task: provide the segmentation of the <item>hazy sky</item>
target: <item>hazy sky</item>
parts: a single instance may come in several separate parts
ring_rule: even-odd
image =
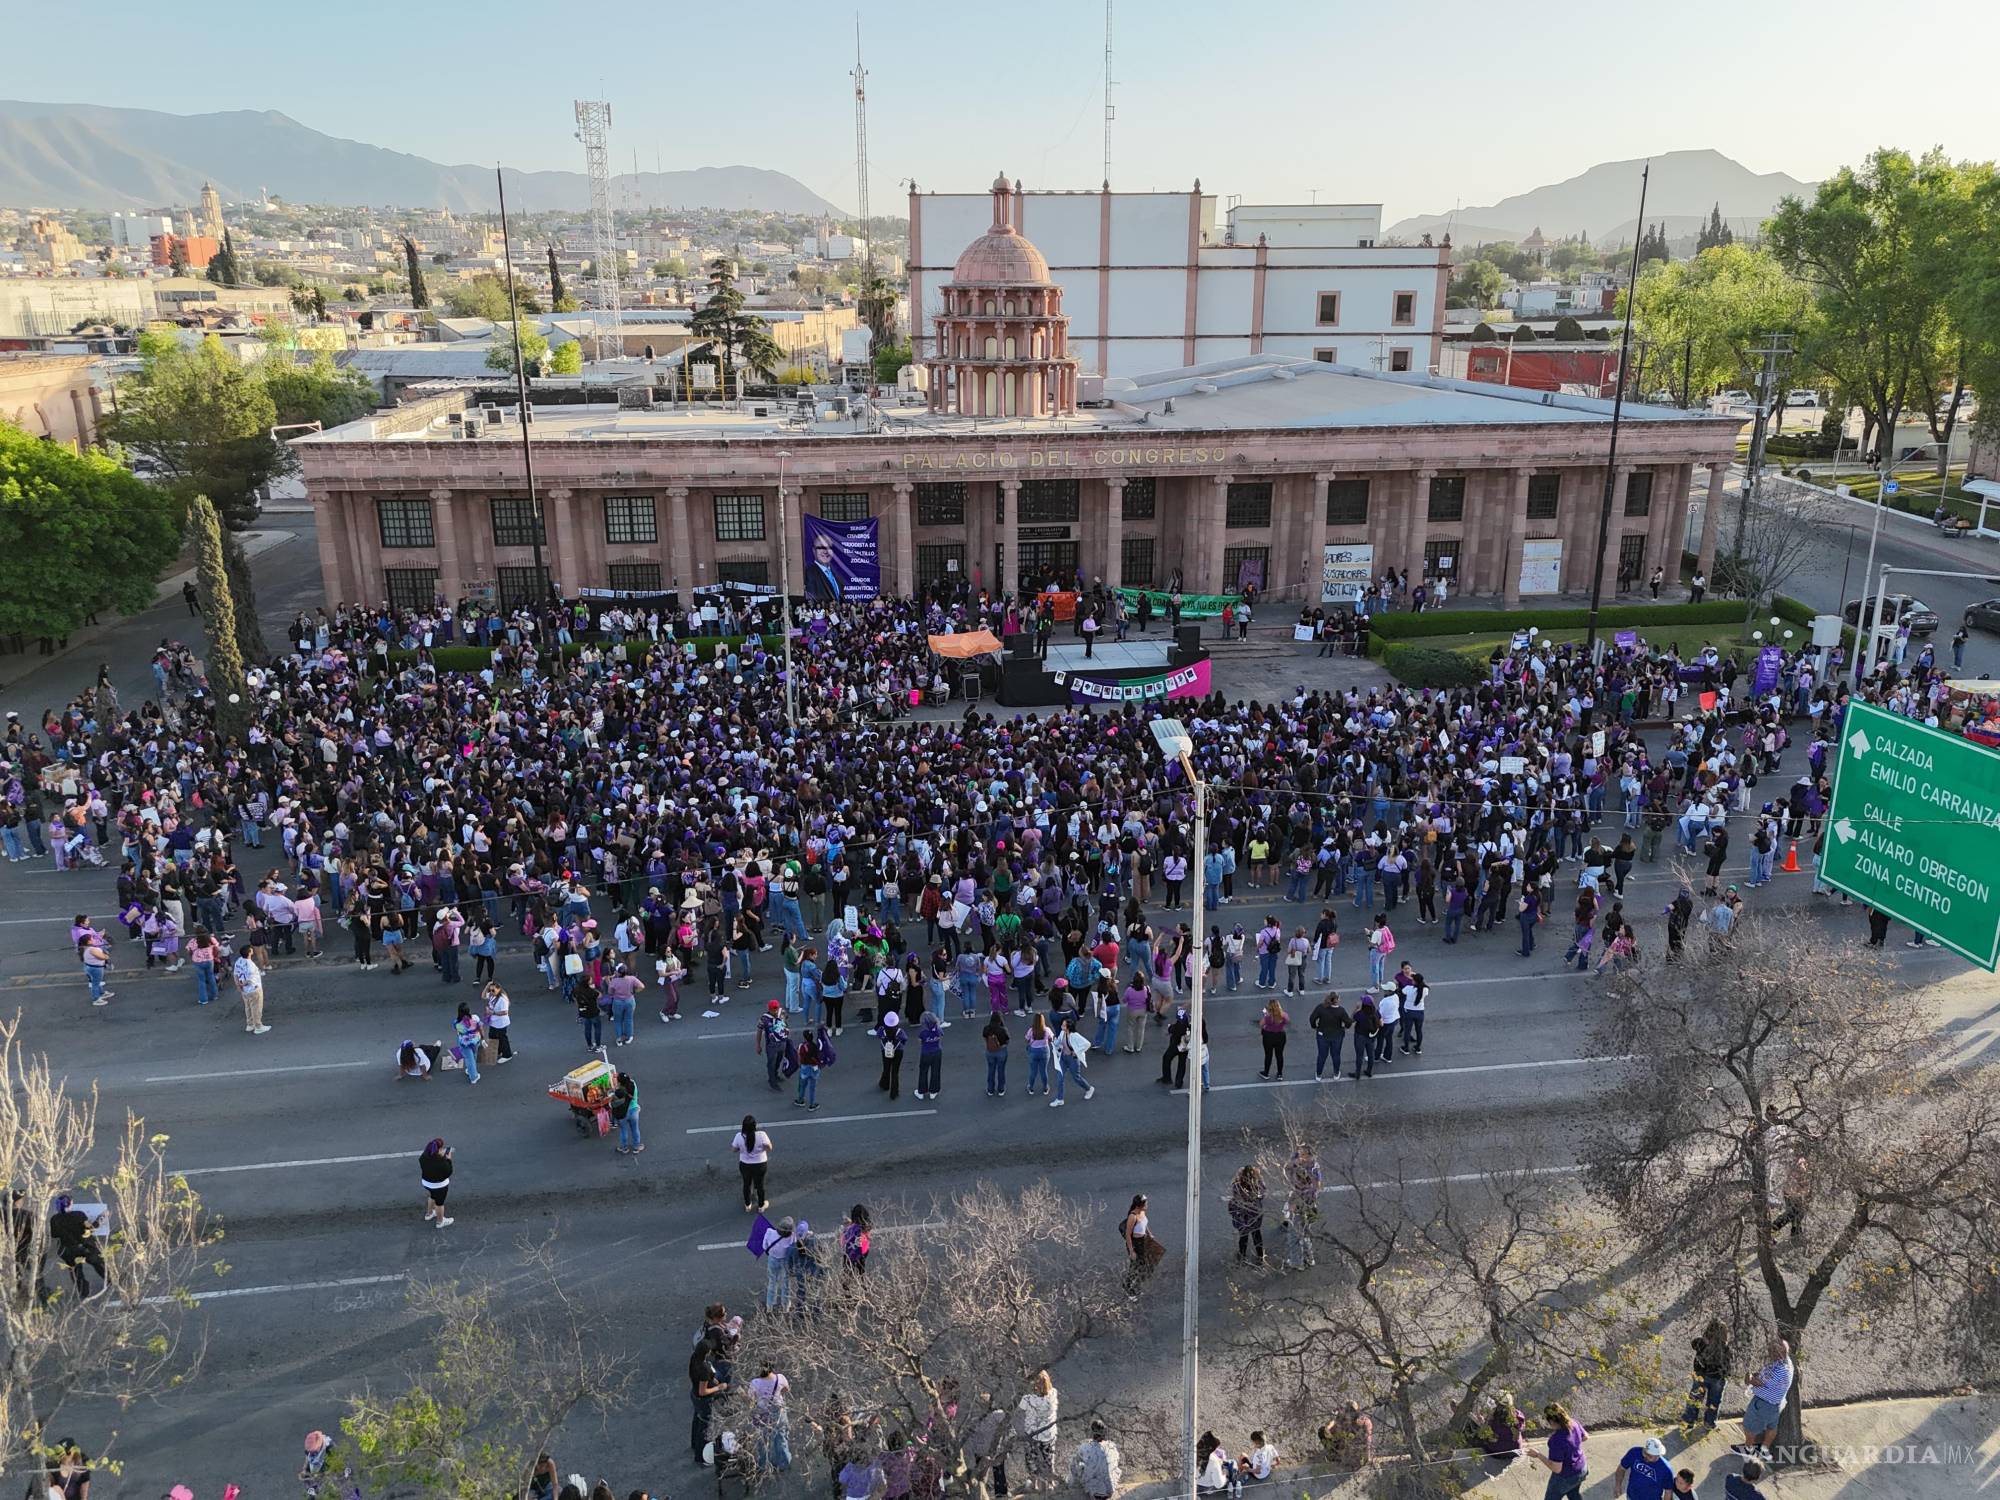
[[[871,190],[876,211],[900,211],[907,178],[933,190],[981,190],[1002,168],[1031,187],[1094,188],[1103,174],[1103,9],[1095,0],[860,0],[860,4],[592,5],[569,0],[484,0],[474,7],[362,0],[315,12],[261,0],[208,0],[193,13],[147,0],[100,0],[88,7],[89,47],[71,5],[11,8],[5,90],[17,98],[193,111],[275,108],[318,130],[453,163],[504,160],[520,169],[581,168],[570,103],[581,95],[612,100],[614,167],[750,164],[787,171],[840,205],[855,202],[851,81],[854,15],[860,12],[868,77]],[[2000,90],[1966,82],[1964,67],[2000,52],[2000,6],[1989,0],[1930,9],[1908,26],[1862,0],[1680,0],[1672,6],[1513,8],[1480,0],[1117,0],[1112,181],[1120,189],[1203,187],[1257,201],[1382,201],[1390,218],[1481,204],[1611,159],[1713,146],[1755,170],[1813,179],[1885,142],[1986,158],[2000,151]]]

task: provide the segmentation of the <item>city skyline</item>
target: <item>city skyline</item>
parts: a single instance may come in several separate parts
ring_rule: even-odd
[[[1459,0],[1396,15],[1284,0],[1259,8],[1260,25],[1207,34],[1214,15],[1181,0],[1126,4],[1116,15],[1111,182],[1119,190],[1204,188],[1261,202],[1382,202],[1385,221],[1492,202],[1611,160],[1712,147],[1755,171],[1815,180],[1885,144],[1983,157],[2000,133],[2000,100],[1943,89],[1898,93],[1893,110],[1849,89],[1841,112],[1804,119],[1795,93],[1715,59],[1718,35],[1733,60],[1774,62],[1818,87],[1934,66],[1934,44],[1913,36],[1870,36],[1866,58],[1851,54],[1867,27],[1859,4],[1785,5],[1753,13],[1697,3],[1666,27],[1592,17],[1590,33],[1487,40],[1491,12]],[[277,109],[313,129],[449,164],[502,160],[518,171],[582,169],[570,108],[575,96],[610,99],[614,171],[745,165],[784,171],[838,205],[855,203],[851,82],[854,10],[787,6],[784,51],[714,66],[733,39],[723,16],[620,18],[625,45],[549,78],[549,53],[518,41],[548,13],[512,0],[487,7],[488,36],[460,68],[312,68],[303,33],[282,55],[306,63],[278,77],[269,66],[274,22],[240,0],[218,0],[199,70],[139,69],[110,95],[79,96],[50,14],[17,18],[20,62],[8,87],[18,98],[188,112]],[[869,0],[859,7],[869,90],[871,200],[878,213],[900,213],[909,180],[930,191],[978,191],[998,168],[1036,188],[1095,189],[1103,174],[1103,12],[1099,6],[1020,0],[1005,27],[901,0]],[[444,54],[472,39],[422,12],[361,0],[346,23]],[[114,0],[100,9],[131,55],[171,57],[186,41],[156,9]],[[1954,19],[1959,54],[2000,41],[2000,17],[1973,12]],[[972,68],[1000,81],[990,90],[962,86]]]

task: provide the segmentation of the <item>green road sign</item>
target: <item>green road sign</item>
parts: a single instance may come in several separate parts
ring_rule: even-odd
[[[1922,931],[1925,935],[1992,972],[2000,958],[2000,751],[1859,702],[1850,704],[1843,727],[1821,874],[1826,883]]]

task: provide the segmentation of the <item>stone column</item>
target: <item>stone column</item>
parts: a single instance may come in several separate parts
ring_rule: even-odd
[[[566,487],[556,487],[544,491],[542,495],[544,542],[544,561],[550,584],[557,594],[567,596],[581,585],[573,533],[571,502],[574,493]]]
[[[893,484],[893,509],[896,540],[896,556],[894,585],[897,595],[902,598],[914,597],[915,590],[915,576],[912,496],[915,484],[910,481],[898,481]]]
[[[1396,566],[1422,574],[1424,551],[1428,541],[1428,518],[1430,485],[1437,472],[1434,468],[1416,471],[1414,499],[1402,521],[1402,559],[1384,561],[1383,566]],[[1466,545],[1461,541],[1453,573],[1454,591],[1467,572]],[[1468,520],[1461,523],[1463,536],[1470,538],[1470,513],[1468,509]],[[1469,508],[1471,483],[1468,475],[1467,502]]]
[[[804,558],[802,550],[795,557],[792,538],[801,534],[805,502],[803,484],[789,483],[777,487],[776,514],[779,534],[777,538],[778,554],[773,560],[772,581],[783,588],[782,580],[788,577],[793,591],[804,592]],[[878,568],[880,563],[878,528]]]
[[[446,486],[430,490],[429,496],[433,503],[433,527],[438,559],[438,590],[447,600],[455,600],[463,590],[464,570],[458,551],[453,491]]]
[[[1508,508],[1505,525],[1502,529],[1501,561],[1503,584],[1503,604],[1505,608],[1516,609],[1521,606],[1522,592],[1523,545],[1526,534],[1526,508],[1532,469],[1523,468],[1513,472],[1507,504]]]
[[[1222,556],[1226,526],[1228,488],[1235,481],[1233,475],[1217,475],[1212,478],[1211,491],[1201,519],[1198,591],[1214,594],[1224,592],[1228,585],[1222,575]]]
[[[1647,537],[1641,584],[1645,583],[1655,565],[1664,569],[1668,551],[1666,542],[1671,520],[1678,507],[1677,497],[1684,497],[1688,489],[1689,471],[1686,465],[1676,465],[1665,471],[1654,470],[1654,484],[1646,531]],[[1670,579],[1677,570],[1667,570]]]
[[[1109,476],[1104,481],[1107,500],[1105,519],[1105,562],[1102,572],[1107,590],[1115,590],[1122,586],[1123,500],[1126,483],[1124,476]]]
[[[1601,562],[1606,589],[1605,597],[1615,600],[1617,596],[1618,559],[1625,530],[1625,511],[1633,465],[1619,463],[1615,470],[1611,511],[1605,525],[1602,539],[1603,553]]]
[[[1705,504],[1697,560],[1697,571],[1705,577],[1712,577],[1720,516],[1723,503],[1727,467],[1721,460],[1709,464],[1709,489]]]
[[[999,482],[1002,510],[1000,533],[1000,579],[996,581],[995,595],[1005,597],[1017,594],[1020,563],[1018,531],[1019,523],[1019,495],[1021,483],[1018,479],[1004,479]]]
[[[668,498],[670,547],[667,572],[669,588],[677,591],[684,586],[692,587],[696,577],[692,547],[688,500],[690,488],[684,485],[668,486],[665,492]]]
[[[1317,471],[1309,476],[1310,489],[1306,533],[1307,541],[1305,575],[1302,581],[1302,601],[1306,608],[1322,606],[1325,548],[1327,536],[1328,486],[1337,475],[1331,471]]]

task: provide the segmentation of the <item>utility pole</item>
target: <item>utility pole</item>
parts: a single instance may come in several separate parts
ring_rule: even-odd
[[[496,175],[506,271],[510,322],[512,332],[524,475],[531,512],[531,535],[534,563],[544,602],[553,592],[553,583],[543,559],[544,517],[535,482],[530,429],[531,415],[520,336],[520,324],[504,190],[504,174],[496,164]]]
[[[1639,243],[1635,243],[1631,257],[1630,279],[1621,336],[1618,382],[1615,386],[1603,492],[1593,554],[1592,587],[1585,646],[1587,659],[1594,660],[1598,618],[1601,605],[1604,555],[1617,485],[1616,455],[1621,423],[1627,364],[1630,352],[1633,313],[1640,262]],[[1650,169],[1650,162],[1643,168],[1637,222],[1643,225]],[[1518,560],[1509,558],[1506,566],[1515,567]]]
[[[1757,406],[1751,447],[1744,482],[1740,489],[1738,523],[1730,554],[1731,558],[1740,560],[1749,509],[1755,491],[1761,491],[1761,474],[1777,369],[1777,360],[1792,353],[1792,338],[1789,334],[1771,333],[1765,336],[1765,343],[1750,351],[1762,358]]]
[[[1115,115],[1115,107],[1112,100],[1113,76],[1113,0],[1106,0],[1104,27],[1104,117],[1103,182],[1108,191],[1111,173],[1112,141],[1112,126]]]

